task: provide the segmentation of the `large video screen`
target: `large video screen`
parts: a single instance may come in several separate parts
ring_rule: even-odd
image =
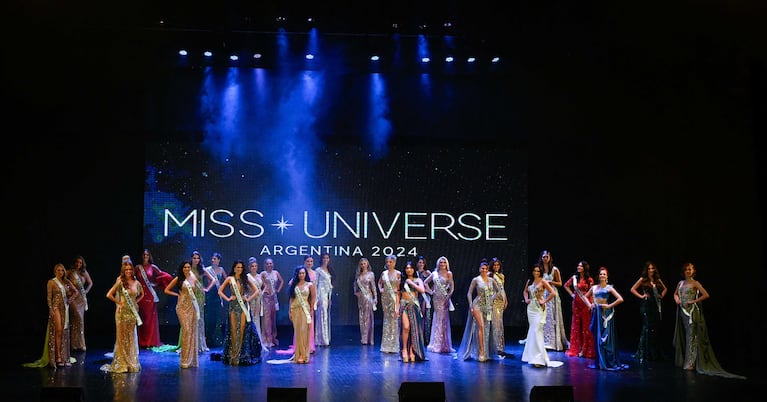
[[[256,257],[262,271],[264,258],[273,258],[276,268],[287,281],[306,255],[313,255],[317,266],[320,253],[330,253],[334,287],[331,315],[333,325],[357,325],[357,305],[351,289],[359,259],[368,258],[377,280],[384,268],[385,255],[397,255],[397,268],[402,270],[406,261],[425,256],[431,270],[439,256],[447,257],[456,281],[454,323],[463,325],[466,312],[466,294],[471,278],[477,275],[480,259],[498,257],[503,261],[510,295],[516,275],[527,263],[527,151],[506,141],[475,141],[487,133],[474,134],[471,130],[488,130],[488,119],[501,112],[455,94],[456,105],[411,116],[393,106],[384,106],[387,125],[361,114],[346,95],[322,98],[339,100],[320,110],[286,106],[283,99],[271,103],[233,91],[224,78],[219,89],[214,78],[200,77],[199,94],[180,101],[179,114],[188,114],[188,120],[173,118],[176,131],[193,124],[201,127],[200,134],[145,144],[144,242],[161,268],[174,275],[180,263],[199,250],[207,266],[214,251],[223,255],[221,265],[229,272],[234,261]],[[173,298],[162,298],[160,312],[161,324],[176,324]],[[413,135],[414,131],[426,130],[432,120],[444,131],[437,135]],[[279,310],[279,325],[289,325],[286,309]],[[281,305],[288,305],[287,286],[279,294]],[[467,113],[457,125],[453,107]]]

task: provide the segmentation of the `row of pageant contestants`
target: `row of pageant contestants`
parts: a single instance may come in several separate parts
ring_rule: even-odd
[[[250,257],[246,271],[243,261],[235,261],[228,275],[219,265],[221,255],[214,252],[211,267],[202,267],[200,254],[193,251],[191,260],[180,265],[176,277],[171,277],[153,264],[150,250],[143,250],[143,264],[134,267],[129,256],[124,256],[120,276],[106,295],[116,304],[115,318],[117,333],[113,363],[102,368],[108,371],[125,372],[139,370],[138,351],[142,331],[136,329],[152,323],[157,334],[155,350],[180,350],[182,367],[196,367],[198,353],[206,350],[204,294],[215,285],[221,306],[226,308],[221,327],[224,340],[222,361],[235,366],[260,362],[261,352],[277,345],[276,328],[277,294],[285,284],[270,258],[264,259],[265,271],[259,273],[257,259]],[[610,370],[626,368],[618,359],[614,328],[615,306],[624,299],[608,282],[608,269],[601,267],[595,285],[586,261],[579,262],[576,274],[564,283],[549,251],[543,251],[531,272],[532,276],[524,290],[529,326],[522,360],[537,366],[554,366],[546,351],[567,348],[566,355],[595,359],[595,367]],[[403,362],[426,360],[425,350],[437,353],[453,353],[449,313],[452,309],[453,277],[446,256],[438,258],[433,271],[426,270],[426,259],[420,256],[415,265],[409,260],[399,272],[396,256],[387,256],[384,269],[377,282],[367,259],[359,259],[353,290],[358,299],[361,343],[373,345],[373,316],[380,294],[383,317],[381,352],[401,353]],[[54,278],[47,283],[49,318],[43,355],[38,361],[24,365],[35,367],[67,367],[73,360],[69,350],[85,350],[83,313],[87,308],[87,291],[93,285],[82,257],[78,255],[68,271],[61,263],[54,266]],[[306,256],[287,284],[290,289],[289,316],[294,328],[291,362],[306,363],[317,345],[326,346],[330,343],[330,294],[333,286],[329,255],[323,253],[320,266],[315,270],[313,256]],[[494,356],[503,357],[503,311],[507,305],[501,261],[494,258],[480,261],[477,276],[472,279],[466,296],[470,307],[458,355],[462,359],[488,360]],[[674,294],[678,309],[674,340],[676,365],[702,373],[742,378],[721,369],[709,342],[701,302],[710,296],[695,278],[693,263],[685,263]],[[636,357],[639,361],[659,359],[660,355],[658,334],[661,315],[661,299],[668,293],[656,266],[649,261],[630,292],[640,299],[643,323]],[[161,287],[167,295],[177,297],[176,310],[181,325],[178,345],[160,345],[157,320],[155,286]],[[558,289],[561,285],[572,298],[573,311],[570,341],[565,337]],[[155,306],[152,314],[141,314],[141,304],[148,300]],[[148,266],[156,281],[146,280]],[[144,287],[141,280],[154,285]]]
[[[593,359],[591,367],[606,370],[622,370],[629,367],[619,359],[618,342],[615,328],[616,306],[624,301],[622,296],[609,281],[609,270],[605,267],[600,267],[596,281],[590,274],[590,264],[584,260],[578,262],[575,274],[563,283],[559,270],[553,263],[551,252],[543,251],[532,270],[532,278],[525,287],[524,294],[528,314],[529,330],[522,359],[538,366],[558,367],[562,362],[550,362],[546,350],[560,350],[566,346],[566,356]],[[727,372],[719,364],[709,340],[702,302],[710,297],[703,285],[695,279],[696,270],[693,263],[685,262],[681,268],[682,279],[677,284],[673,294],[674,300],[677,305],[675,329],[672,341],[674,348],[674,362],[676,366],[703,374],[742,379],[746,377]],[[662,314],[662,301],[668,291],[656,265],[651,261],[646,261],[639,277],[630,289],[631,294],[640,300],[640,312],[642,323],[637,350],[634,357],[639,364],[663,359],[660,334]],[[564,337],[558,291],[559,286],[563,287],[572,299],[572,315],[570,341]],[[552,324],[551,329],[545,330],[546,326]]]

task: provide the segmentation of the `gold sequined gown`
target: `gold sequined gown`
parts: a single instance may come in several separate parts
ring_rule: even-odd
[[[100,370],[117,373],[138,372],[142,369],[138,359],[139,353],[139,349],[137,327],[137,319],[129,306],[127,301],[120,286],[114,296],[118,301],[115,313],[116,337],[112,363],[103,365]],[[133,299],[134,305],[138,308],[135,301],[138,294],[138,290],[128,288],[128,295]]]

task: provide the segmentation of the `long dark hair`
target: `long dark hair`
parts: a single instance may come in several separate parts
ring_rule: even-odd
[[[292,279],[288,282],[290,282],[289,289],[289,295],[292,300],[295,296],[295,288],[299,280],[298,275],[301,269],[305,270],[305,282],[311,282],[311,279],[308,273],[307,269],[304,265],[300,265],[295,268],[294,273]]]
[[[187,261],[182,261],[179,266],[176,275],[177,280],[176,282],[175,289],[173,290],[178,290],[182,289],[183,282],[187,279],[186,276],[183,271],[183,267],[187,264],[189,264],[191,269],[190,270],[191,273],[197,275],[193,271],[191,260]]]

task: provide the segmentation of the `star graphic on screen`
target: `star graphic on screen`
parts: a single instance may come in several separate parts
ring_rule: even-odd
[[[281,234],[284,234],[284,231],[289,227],[294,225],[287,222],[284,218],[284,216],[281,216],[281,219],[276,223],[272,224],[272,226],[277,227],[281,232]]]

